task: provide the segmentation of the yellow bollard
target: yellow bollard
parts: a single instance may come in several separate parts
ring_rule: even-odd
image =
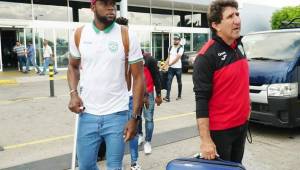
[[[54,97],[54,68],[53,64],[50,64],[49,67],[49,74],[50,88],[50,97]]]

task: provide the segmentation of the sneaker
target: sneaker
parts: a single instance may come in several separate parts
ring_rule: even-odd
[[[165,100],[163,101],[170,102],[170,99],[166,97],[162,99]]]
[[[141,145],[144,141],[143,135],[139,134],[138,137],[138,145]]]
[[[181,100],[181,97],[177,97],[176,100]]]
[[[142,170],[140,165],[136,164],[138,163],[133,163],[135,164],[132,164],[130,170]]]
[[[58,71],[55,71],[54,73],[55,75],[58,74]]]
[[[152,150],[152,148],[150,142],[146,142],[144,145],[144,153],[147,154],[151,154]]]
[[[42,73],[40,73],[38,74],[42,76],[46,74],[44,72],[40,72]]]

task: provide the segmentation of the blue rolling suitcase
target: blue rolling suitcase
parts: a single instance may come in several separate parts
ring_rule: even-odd
[[[199,158],[178,158],[180,159],[176,159],[169,162],[166,168],[166,170],[246,170],[246,169],[242,164],[228,161],[225,161],[218,158],[219,159],[213,160],[207,160]]]

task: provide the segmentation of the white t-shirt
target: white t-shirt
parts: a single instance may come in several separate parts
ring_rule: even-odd
[[[52,56],[53,53],[51,48],[48,44],[46,47],[44,45],[43,52],[43,56],[44,58],[48,58]]]
[[[79,50],[76,47],[73,34],[70,44],[70,53],[73,58],[81,59],[81,66],[82,68],[80,76],[81,96],[87,113],[98,115],[105,115],[115,113],[121,111],[128,110],[129,99],[128,90],[125,78],[125,55],[121,32],[121,27],[116,23],[111,27],[103,31],[98,30],[93,23],[84,26],[81,35]],[[136,63],[142,61],[142,55],[139,43],[136,36],[129,30],[129,54],[128,58],[129,64]]]
[[[170,52],[169,56],[170,55],[169,63],[173,62],[176,58],[178,53],[179,54],[182,56],[182,55],[184,51],[183,47],[181,46],[177,47],[177,48],[173,46],[172,45]],[[175,68],[182,68],[181,58],[176,62],[176,63],[170,66],[170,67]],[[180,48],[178,52],[177,54],[178,47],[179,48]]]

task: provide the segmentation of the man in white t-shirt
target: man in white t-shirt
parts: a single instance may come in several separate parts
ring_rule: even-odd
[[[82,28],[80,42],[76,46],[75,36],[72,36],[73,40],[70,41],[70,55],[68,70],[68,78],[71,100],[70,98],[69,108],[72,112],[80,114],[79,119],[77,141],[77,157],[80,170],[98,170],[96,162],[98,150],[101,143],[105,141],[106,145],[106,165],[108,170],[121,170],[125,143],[134,137],[136,133],[137,124],[140,119],[141,102],[143,101],[144,88],[143,69],[143,60],[139,43],[133,32],[129,31],[129,46],[128,61],[133,79],[133,112],[130,120],[128,122],[128,110],[129,98],[127,85],[125,75],[125,65],[126,61],[125,52],[122,40],[121,26],[115,23],[116,13],[116,2],[120,2],[120,0],[91,0],[91,8],[94,13],[94,22],[86,25]],[[76,90],[80,78],[80,96]],[[83,70],[79,71],[80,67]]]
[[[169,67],[168,70],[168,75],[167,90],[167,94],[165,98],[162,99],[170,103],[170,94],[172,83],[173,77],[176,76],[178,87],[178,95],[176,99],[176,100],[180,100],[181,98],[182,86],[182,82],[181,78],[182,74],[182,68],[181,57],[183,54],[184,50],[180,43],[181,38],[180,35],[176,34],[174,36],[174,44],[173,46],[169,48],[169,56],[166,61],[167,66]]]
[[[48,42],[49,41],[45,40],[43,42],[43,56],[44,60],[43,71],[39,74],[41,75],[45,75],[46,72],[49,66],[49,65],[54,63],[54,56],[51,48],[48,44]],[[54,68],[54,73],[57,74],[58,72],[57,73],[55,66]]]

